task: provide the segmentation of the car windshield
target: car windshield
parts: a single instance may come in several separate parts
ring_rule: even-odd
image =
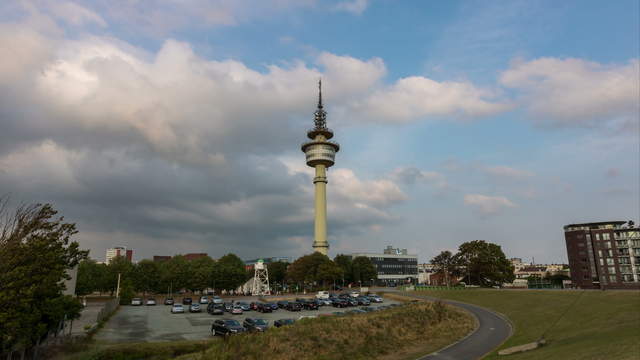
[[[181,304],[177,304],[173,306],[176,308],[182,308],[182,305]]]
[[[240,326],[240,323],[238,321],[234,320],[224,320],[225,325],[230,326]]]
[[[256,319],[255,322],[256,325],[267,325],[267,322],[265,320],[261,319]]]
[[[284,319],[282,322],[286,324],[291,324],[295,321],[292,319]]]

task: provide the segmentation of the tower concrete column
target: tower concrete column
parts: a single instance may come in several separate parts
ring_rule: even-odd
[[[314,180],[315,194],[315,220],[313,249],[327,256],[329,245],[327,239],[327,224],[326,217],[327,219],[326,200],[326,183],[327,185],[326,169],[325,165],[320,164],[315,166],[315,176]]]

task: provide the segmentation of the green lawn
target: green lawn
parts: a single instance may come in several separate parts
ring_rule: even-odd
[[[515,333],[500,349],[535,341],[546,332],[547,345],[543,347],[529,352],[499,357],[496,350],[485,359],[511,359],[515,360],[532,359],[578,359],[582,360],[597,359],[636,360],[640,359],[640,291],[576,291],[467,289],[467,290],[422,290],[416,291],[425,295],[462,301],[478,305],[495,310],[507,316],[515,326]],[[552,327],[561,314],[570,309],[556,325]]]

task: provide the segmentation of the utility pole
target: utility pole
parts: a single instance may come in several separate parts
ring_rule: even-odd
[[[116,292],[116,298],[119,298],[120,284],[121,277],[121,273],[118,273],[117,287]]]

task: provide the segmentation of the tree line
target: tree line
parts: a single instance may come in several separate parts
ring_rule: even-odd
[[[455,279],[461,281],[468,285],[475,285],[488,287],[493,286],[499,286],[503,284],[512,282],[515,278],[514,271],[514,267],[506,257],[499,245],[487,242],[483,240],[474,240],[460,245],[456,254],[449,251],[443,251],[430,261],[436,272],[443,275],[447,286],[452,285]]]

